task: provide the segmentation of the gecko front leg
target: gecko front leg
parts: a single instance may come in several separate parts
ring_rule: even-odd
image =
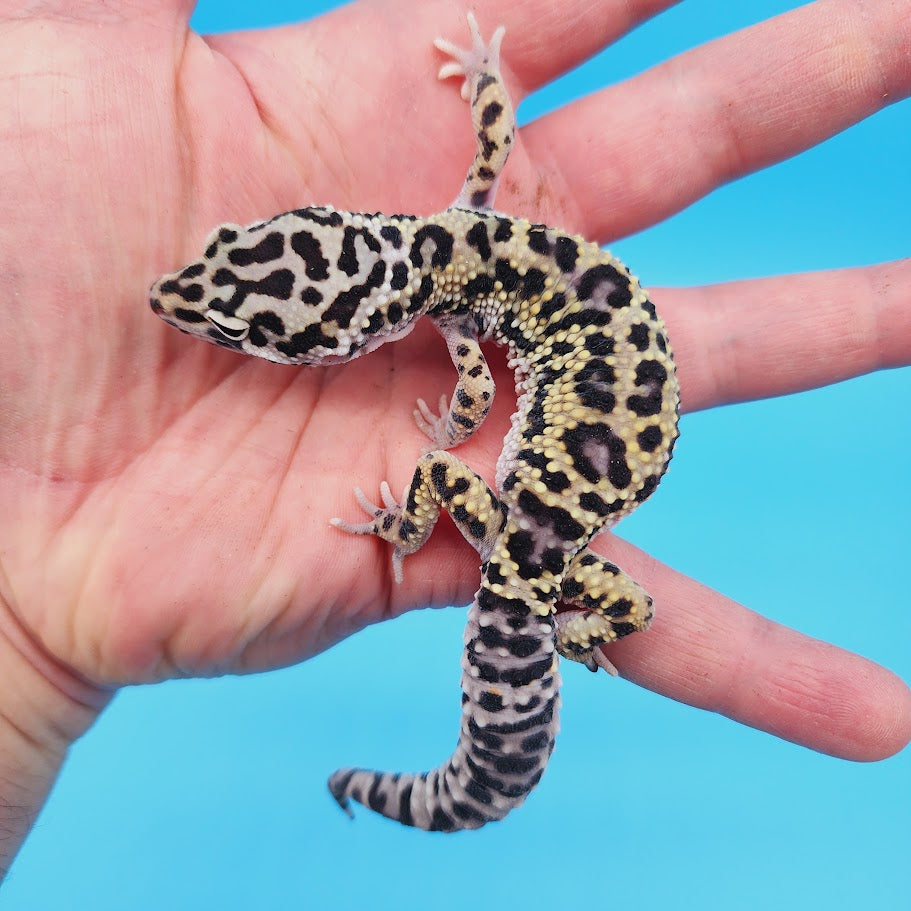
[[[364,523],[349,523],[335,517],[330,524],[350,534],[377,536],[393,545],[393,570],[396,581],[402,583],[402,566],[404,558],[420,549],[430,536],[441,510],[445,509],[467,541],[486,559],[505,522],[505,508],[484,480],[456,457],[444,451],[435,451],[424,455],[419,459],[410,484],[399,504],[393,497],[386,481],[380,485],[383,507],[373,503],[356,487],[355,494],[360,506],[372,518]]]
[[[489,412],[494,399],[495,387],[491,372],[480,346],[471,320],[459,319],[435,318],[434,323],[446,341],[449,352],[458,374],[457,384],[448,406],[444,395],[440,400],[438,414],[433,412],[422,399],[417,400],[418,408],[414,412],[415,421],[431,442],[424,452],[455,447],[470,438],[479,427]]]

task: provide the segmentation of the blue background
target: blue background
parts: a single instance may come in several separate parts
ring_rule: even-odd
[[[77,747],[1,895],[3,909],[161,909],[278,907],[389,908],[539,907],[569,905],[650,908],[892,908],[911,907],[911,749],[880,764],[855,764],[823,756],[619,682],[592,678],[582,669],[567,668],[562,732],[554,762],[535,796],[509,820],[476,833],[441,838],[403,829],[362,811],[353,825],[333,805],[324,787],[327,772],[352,761],[394,770],[433,766],[450,753],[457,729],[462,610],[420,612],[363,632],[300,667],[255,677],[183,682],[125,691]],[[872,658],[911,680],[908,553],[911,370],[885,372],[813,392],[686,416],[674,465],[658,496],[620,527],[620,533],[661,559],[771,617]],[[789,162],[731,184],[649,231],[611,245],[650,285],[699,284],[744,277],[874,263],[908,255],[911,142],[911,107],[906,100]],[[674,53],[800,4],[688,0],[524,103],[523,120],[661,61]],[[193,24],[203,32],[285,22],[338,4],[206,1],[198,7]],[[843,511],[842,485],[855,479],[865,439],[883,473]],[[704,498],[721,478],[725,494]]]

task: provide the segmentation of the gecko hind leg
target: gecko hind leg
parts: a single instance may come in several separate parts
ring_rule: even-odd
[[[402,582],[402,565],[404,558],[422,547],[429,537],[443,508],[448,512],[456,526],[470,544],[486,559],[506,520],[505,508],[484,480],[456,457],[445,451],[433,451],[421,457],[400,503],[395,500],[387,483],[383,481],[380,488],[383,506],[372,503],[357,487],[354,493],[361,507],[372,518],[364,523],[348,523],[336,517],[330,520],[335,527],[352,534],[377,536],[393,545],[393,569],[396,582]]]
[[[614,676],[618,672],[599,647],[636,631],[647,629],[653,617],[652,599],[642,588],[614,564],[586,549],[574,557],[564,576],[559,600],[570,607],[556,615],[556,649],[563,657],[583,664],[594,672],[600,667]]]
[[[454,58],[440,67],[438,78],[445,79],[453,76],[464,77],[461,93],[463,98],[470,103],[473,128],[477,139],[477,151],[462,188],[453,205],[478,209],[489,209],[493,203],[500,174],[514,142],[515,118],[510,99],[502,80],[499,61],[501,43],[505,30],[503,26],[496,28],[488,44],[482,39],[475,16],[468,12],[468,23],[472,38],[472,47],[466,50],[445,39],[437,38],[434,42],[437,49]]]

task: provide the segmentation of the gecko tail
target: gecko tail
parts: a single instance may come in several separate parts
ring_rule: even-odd
[[[328,780],[329,791],[346,814],[354,819],[350,804],[351,799],[381,815],[405,825],[428,831],[452,832],[467,829],[477,829],[489,822],[501,819],[513,808],[521,804],[539,779],[544,767],[508,794],[494,794],[467,774],[459,774],[452,760],[444,766],[424,774],[400,774],[362,769],[343,769],[334,773]]]
[[[504,817],[523,802],[542,776],[553,749],[559,726],[560,679],[555,648],[553,617],[533,614],[526,599],[508,599],[490,591],[485,579],[469,611],[462,662],[462,702],[460,732],[455,751],[443,765],[424,774],[401,774],[349,768],[336,771],[328,781],[329,790],[344,811],[352,816],[349,801],[355,801],[388,818],[423,830],[448,832],[477,828]]]

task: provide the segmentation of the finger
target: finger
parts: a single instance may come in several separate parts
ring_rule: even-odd
[[[522,141],[540,173],[526,193],[540,194],[539,186],[549,189],[536,203],[536,217],[558,221],[598,240],[631,233],[679,210],[721,184],[802,151],[911,92],[911,2],[859,4],[851,0],[821,0],[686,53],[627,82],[602,91],[532,123],[522,131]]]
[[[682,387],[681,404],[688,411],[808,389],[877,370],[911,363],[911,258],[886,264],[852,269],[776,277],[680,290],[655,290],[652,295],[668,326]]]
[[[649,632],[611,644],[608,655],[626,679],[684,703],[714,712],[814,750],[852,760],[869,761],[885,758],[901,750],[911,739],[911,691],[900,678],[871,661],[768,620],[695,581],[664,566],[624,541],[611,539],[611,556],[645,586],[655,599],[656,618]]]
[[[74,16],[74,12],[72,0],[53,0],[40,4],[40,10],[36,12],[34,3],[23,0],[0,0],[0,19],[24,19],[29,15],[46,19],[63,18],[72,21],[76,18],[89,22],[96,17],[100,23],[108,24],[111,20],[110,4],[97,0],[93,2],[84,2],[79,5],[78,17]],[[164,18],[176,14],[184,20],[188,21],[196,4],[196,0],[163,0],[154,5],[154,16]],[[133,10],[136,17],[147,17],[150,11],[141,4],[136,4]],[[123,8],[118,8],[117,15],[124,18],[130,18],[130,4]]]

